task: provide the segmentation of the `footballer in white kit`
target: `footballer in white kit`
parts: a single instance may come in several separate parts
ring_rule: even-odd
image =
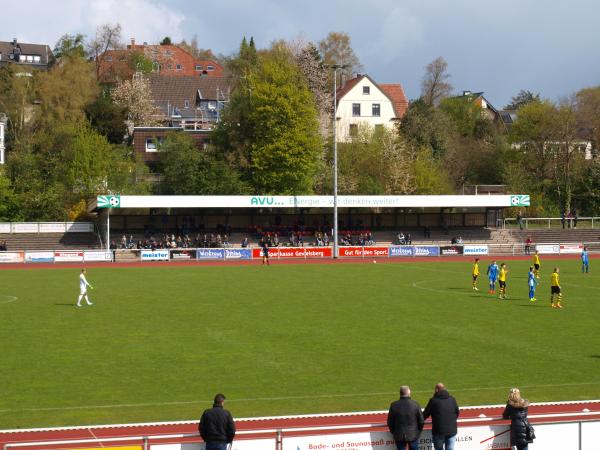
[[[77,306],[80,307],[82,306],[81,303],[82,298],[85,298],[87,305],[93,305],[93,303],[89,301],[89,299],[87,293],[87,289],[89,286],[92,290],[93,288],[88,282],[85,276],[86,272],[86,269],[82,269],[79,277],[80,285],[80,295],[77,302]]]

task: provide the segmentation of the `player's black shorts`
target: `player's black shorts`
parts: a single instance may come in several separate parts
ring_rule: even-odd
[[[501,280],[497,283],[499,283],[499,287],[501,288],[505,288],[506,287],[506,283],[505,281],[501,281]]]
[[[551,293],[554,294],[559,294],[561,293],[561,289],[560,286],[551,286]]]
[[[477,281],[478,277],[478,275],[472,275],[473,279],[473,281]]]
[[[535,270],[539,270],[540,269],[540,265],[538,264],[534,264],[534,266]]]

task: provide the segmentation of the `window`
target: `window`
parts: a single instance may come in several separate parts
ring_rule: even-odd
[[[214,66],[210,65],[207,66],[207,71],[214,71]]]
[[[353,103],[352,106],[352,115],[356,117],[361,115],[361,107],[360,103]]]
[[[370,86],[363,86],[363,95],[369,95],[370,93]]]
[[[195,70],[197,71],[201,71],[203,70],[203,66],[201,65],[195,65]]]
[[[170,50],[166,50],[164,53],[165,56],[171,56],[172,54]]]
[[[378,103],[373,103],[372,106],[372,116],[377,117],[381,116],[380,111],[380,104]]]
[[[173,69],[173,65],[172,64],[168,64],[167,67],[170,71],[171,70]]]
[[[165,138],[161,137],[157,137],[155,138],[146,138],[146,152],[155,152],[160,151],[160,148]]]
[[[350,124],[349,129],[349,135],[352,137],[356,137],[358,134],[358,125],[356,124]]]
[[[186,108],[186,109],[190,107],[190,103],[189,100],[184,100],[184,108]]]
[[[39,56],[34,56],[34,62],[38,62],[37,63],[41,62],[41,57]]]
[[[176,64],[176,70],[182,70],[182,65],[180,64]]]

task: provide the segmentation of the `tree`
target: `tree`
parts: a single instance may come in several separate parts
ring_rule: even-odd
[[[412,148],[417,149],[424,147],[429,149],[434,157],[440,157],[446,152],[448,138],[452,126],[448,116],[437,109],[420,98],[420,99],[410,103],[406,114],[400,123],[399,130],[400,133]]]
[[[362,66],[351,45],[351,38],[347,33],[341,32],[330,32],[325,38],[319,41],[318,45],[324,64],[329,66],[336,65],[342,65],[348,67],[339,71],[342,80],[351,78],[353,73],[356,73],[362,70]],[[342,82],[337,85],[341,86]],[[333,86],[332,81],[330,86]]]
[[[125,107],[115,104],[108,93],[103,92],[92,102],[85,106],[85,114],[91,125],[100,134],[106,137],[111,144],[122,144],[127,134],[127,127],[125,122],[127,118],[127,111]]]
[[[129,67],[132,73],[138,73],[147,74],[152,72],[154,68],[153,61],[145,56],[144,52],[137,50],[129,52],[128,59]]]
[[[209,49],[199,48],[198,43],[197,37],[195,34],[188,45],[185,39],[178,43],[177,46],[187,51],[191,54],[197,59],[202,60],[207,60],[218,61],[219,58]]]
[[[539,93],[535,94],[528,90],[520,90],[519,93],[511,98],[511,102],[505,106],[505,110],[517,110],[523,106],[528,104],[532,102],[537,102],[541,101]]]
[[[228,68],[234,76],[243,82],[251,71],[257,67],[258,59],[257,50],[254,43],[253,37],[250,38],[250,42],[248,42],[244,35],[238,53],[234,58],[229,59],[226,63]]]
[[[429,149],[423,148],[418,150],[414,159],[412,168],[414,179],[414,193],[418,195],[441,195],[454,193],[454,189],[445,169],[440,160],[432,155]]]
[[[449,95],[452,90],[452,85],[447,81],[450,77],[447,71],[448,65],[444,58],[438,57],[426,66],[426,71],[421,83],[421,96],[427,105],[437,105],[441,100]]]
[[[165,36],[160,43],[160,45],[172,45],[172,41],[170,37],[169,36]]]
[[[5,168],[0,165],[0,221],[5,222],[22,220],[20,213],[20,207],[16,196],[12,187],[11,182],[5,172]]]
[[[114,104],[126,109],[127,113],[129,132],[131,135],[133,126],[152,126],[159,123],[156,117],[159,113],[159,109],[154,104],[149,83],[147,79],[141,76],[135,76],[130,80],[123,80],[118,82],[111,94]]]
[[[576,93],[576,113],[579,124],[584,134],[592,141],[593,149],[596,153],[600,150],[600,86],[591,88],[583,89]]]
[[[56,44],[53,51],[54,57],[58,60],[65,58],[85,58],[86,54],[85,43],[85,36],[81,34],[70,35],[65,33]]]
[[[0,67],[0,111],[6,114],[8,119],[6,129],[6,145],[8,149],[17,144],[24,138],[28,130],[28,124],[32,115],[32,87],[33,81],[31,77],[17,75],[17,71],[14,65],[10,65],[6,67]]]
[[[104,62],[106,51],[121,49],[123,46],[121,34],[122,30],[121,25],[117,23],[116,25],[106,24],[97,27],[95,37],[88,44],[88,48],[87,48],[89,57],[95,61],[96,65],[96,75],[98,75],[101,64]]]

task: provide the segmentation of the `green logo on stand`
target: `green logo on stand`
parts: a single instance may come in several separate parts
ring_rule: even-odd
[[[511,206],[515,207],[526,206],[530,206],[530,196],[528,195],[511,195]]]
[[[119,208],[120,206],[120,196],[116,195],[117,196],[98,196],[97,199],[97,207],[100,208]]]

